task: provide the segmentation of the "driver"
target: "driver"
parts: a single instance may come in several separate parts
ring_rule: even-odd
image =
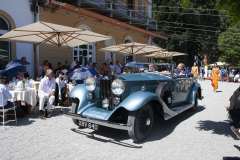
[[[175,74],[180,75],[186,75],[190,77],[193,77],[193,73],[192,73],[188,70],[185,69],[185,65],[183,63],[179,63],[177,67],[177,69],[175,73]]]

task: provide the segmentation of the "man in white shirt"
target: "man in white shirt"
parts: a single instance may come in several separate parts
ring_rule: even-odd
[[[13,102],[8,101],[8,99],[11,99],[12,97],[12,96],[8,89],[4,84],[0,84],[0,109],[1,109],[3,104],[4,108],[5,109],[6,109],[10,108],[14,106]],[[18,104],[15,104],[16,108],[15,107],[16,113],[16,115],[20,117],[23,117],[24,115],[24,111],[18,106],[16,105]]]
[[[84,67],[91,68],[92,68],[92,63],[89,61],[88,61],[86,66]]]
[[[110,66],[111,74],[114,72],[114,68],[112,64],[112,62],[110,62]]]
[[[41,119],[45,119],[51,117],[48,115],[48,111],[53,103],[55,99],[55,95],[54,97],[55,92],[55,88],[56,84],[53,71],[52,69],[48,69],[46,72],[45,77],[42,79],[41,80],[38,92],[39,94],[39,108],[40,114],[39,118]],[[47,101],[47,109],[45,109],[45,118],[44,115],[44,111],[43,113],[44,105],[45,101]]]
[[[73,67],[77,65],[77,60],[78,62],[77,57],[75,57],[73,62],[71,64],[71,70],[75,68]]]
[[[115,70],[117,74],[121,74],[121,71],[122,67],[120,63],[118,62],[120,61],[116,61]]]
[[[154,72],[155,71],[154,66],[154,65],[155,64],[151,63],[150,62],[148,72]]]
[[[17,78],[19,79],[16,79],[15,83],[18,87],[19,86],[22,84],[18,83],[24,80],[24,73],[22,72],[18,72],[17,74]],[[30,80],[25,79],[25,85],[28,87],[32,88],[32,86],[30,82],[28,81]]]
[[[1,109],[2,107],[1,105],[3,105],[5,109],[12,107],[13,107],[13,103],[8,101],[8,99],[11,99],[12,97],[12,96],[9,91],[7,87],[3,84],[0,84],[0,93],[2,92],[2,94],[0,94],[0,107]]]

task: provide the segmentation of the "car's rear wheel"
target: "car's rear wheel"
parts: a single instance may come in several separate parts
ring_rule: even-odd
[[[148,104],[144,106],[143,107],[136,111],[130,112],[128,118],[128,124],[131,124],[132,126],[132,130],[128,131],[129,137],[133,139],[134,141],[138,142],[142,141],[147,138],[151,131],[153,124],[153,110],[151,105],[149,104]]]
[[[193,111],[197,109],[198,105],[198,92],[196,92],[195,100],[194,101],[194,105],[191,109],[192,111],[193,109]]]

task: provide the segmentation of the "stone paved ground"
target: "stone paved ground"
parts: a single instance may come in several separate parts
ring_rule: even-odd
[[[214,94],[209,80],[205,81],[200,81],[203,90],[204,100],[200,101],[198,109],[194,112],[187,111],[167,121],[160,121],[154,124],[153,131],[148,139],[141,143],[135,143],[128,137],[127,132],[106,128],[105,130],[96,132],[89,129],[80,130],[74,125],[70,119],[59,114],[59,110],[64,107],[57,108],[53,113],[53,117],[45,121],[38,119],[38,114],[33,113],[24,118],[19,118],[17,127],[13,122],[8,123],[5,132],[0,126],[0,142],[1,154],[0,159],[4,160],[23,159],[39,160],[42,159],[125,159],[156,159],[171,160],[175,159],[184,160],[200,159],[209,160],[214,160],[221,159],[225,156],[234,156],[239,154],[240,142],[232,132],[227,121],[227,116],[224,106],[229,104],[229,98],[233,92],[240,84],[235,83],[219,82],[219,90]]]

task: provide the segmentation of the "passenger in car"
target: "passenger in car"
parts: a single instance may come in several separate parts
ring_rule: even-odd
[[[193,77],[193,72],[192,74],[189,70],[185,69],[185,65],[183,63],[179,63],[177,67],[177,69],[175,73],[177,75],[187,75],[189,77]]]
[[[154,64],[150,63],[149,66],[149,70],[148,71],[150,72],[154,72],[155,71],[154,66]]]

